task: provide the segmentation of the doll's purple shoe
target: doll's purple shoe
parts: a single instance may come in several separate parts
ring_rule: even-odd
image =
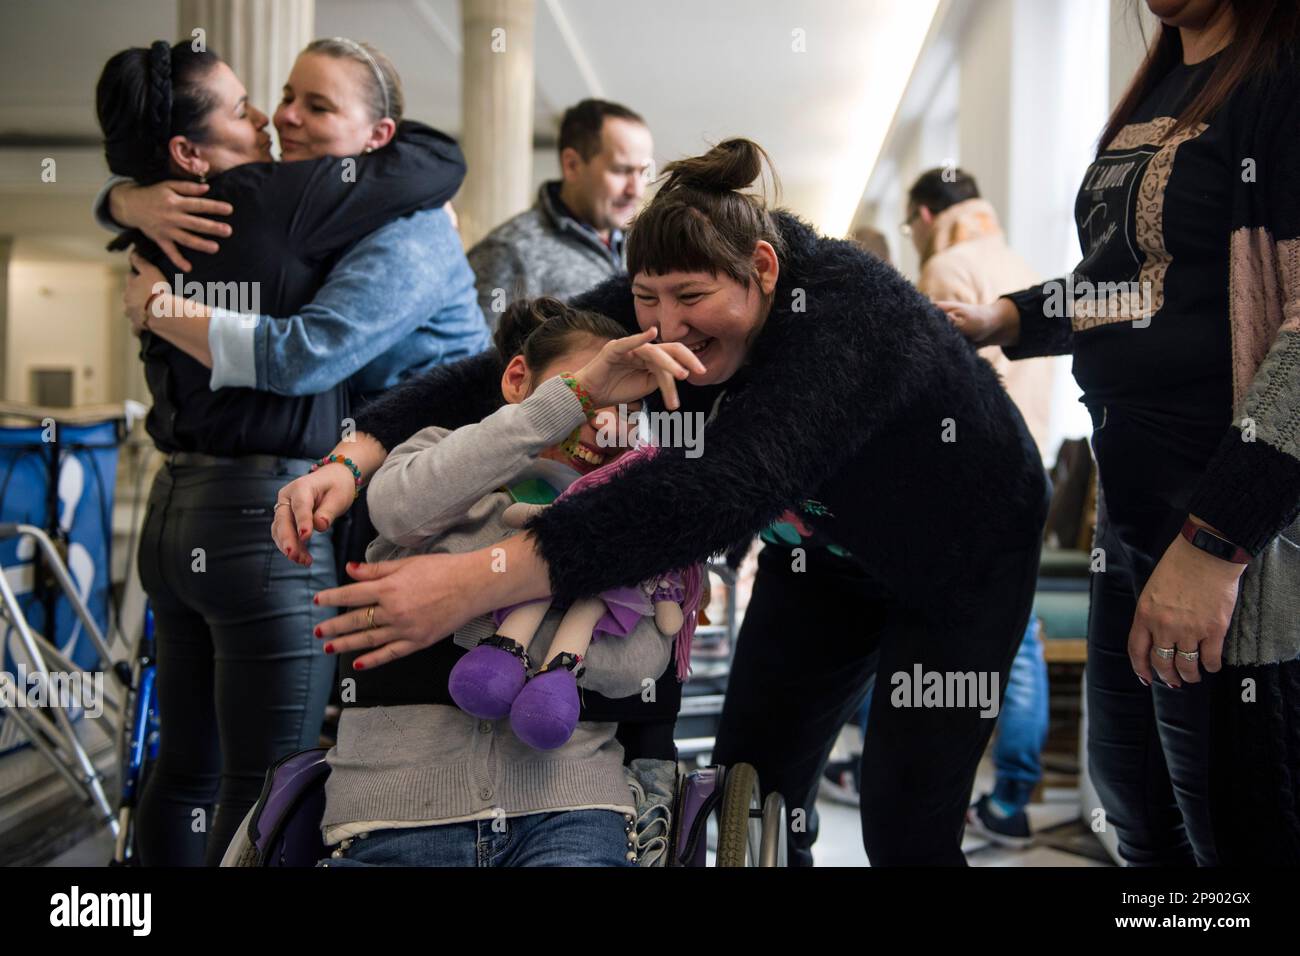
[[[486,639],[460,658],[449,674],[448,689],[453,701],[464,711],[477,718],[496,720],[509,715],[513,703],[524,686],[529,662],[523,647],[513,640],[497,635]]]
[[[525,743],[536,750],[552,750],[562,745],[570,739],[578,721],[580,705],[576,680],[582,671],[580,658],[570,654],[562,653],[528,681],[515,699],[510,711],[511,729]]]

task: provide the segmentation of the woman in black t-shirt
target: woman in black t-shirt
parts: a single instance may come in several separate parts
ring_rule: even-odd
[[[1073,353],[1074,373],[1093,419],[1100,488],[1096,546],[1104,557],[1104,573],[1093,574],[1088,657],[1089,761],[1109,826],[1115,827],[1123,857],[1132,864],[1300,863],[1300,790],[1295,784],[1300,702],[1300,631],[1294,610],[1300,590],[1300,292],[1300,211],[1295,200],[1300,168],[1300,10],[1292,3],[1174,5],[1147,0],[1164,24],[1139,74],[1112,116],[1077,197],[1076,218],[1084,258],[1072,275],[977,307],[944,304],[955,324],[977,343],[1002,345],[1010,357]]]
[[[259,791],[265,770],[278,756],[316,744],[333,668],[312,641],[312,630],[327,614],[311,605],[310,594],[335,579],[332,541],[322,537],[311,569],[276,562],[265,533],[275,489],[334,446],[350,412],[344,383],[318,395],[292,397],[245,389],[209,389],[210,370],[147,330],[141,337],[141,352],[153,401],[146,428],[167,459],[151,490],[140,546],[140,575],[155,614],[162,737],[159,758],[140,802],[139,858],[149,865],[215,864]],[[110,170],[145,184],[178,177],[210,182],[209,199],[231,201],[233,238],[212,255],[197,255],[183,282],[209,304],[237,305],[238,311],[291,314],[307,302],[347,247],[392,219],[446,202],[463,179],[464,162],[454,141],[417,123],[374,122],[364,111],[339,119],[353,135],[343,158],[324,157],[280,164],[270,162],[267,117],[252,107],[235,74],[214,54],[162,43],[123,51],[109,60],[98,83],[97,106]],[[364,78],[338,61],[340,95],[365,99]],[[168,262],[156,246],[134,233],[139,253],[166,271]]]

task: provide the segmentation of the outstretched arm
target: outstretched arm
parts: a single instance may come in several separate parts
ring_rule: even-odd
[[[307,395],[325,391],[352,376],[443,310],[449,296],[457,293],[458,270],[466,270],[457,235],[444,210],[433,210],[398,219],[360,241],[332,268],[326,281],[299,313],[287,317],[247,316],[220,309],[212,310],[207,332],[212,358],[211,388],[248,387],[283,395]],[[443,330],[448,340],[460,335],[471,355],[490,347],[487,325],[477,319]]]

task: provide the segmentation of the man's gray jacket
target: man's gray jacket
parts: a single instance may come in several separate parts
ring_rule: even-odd
[[[558,199],[560,181],[544,182],[533,207],[498,226],[470,250],[467,258],[475,274],[478,299],[485,318],[493,330],[508,304],[518,298],[551,295],[566,300],[591,288],[607,278],[625,272],[622,232],[614,230],[608,247],[591,227],[576,220]]]

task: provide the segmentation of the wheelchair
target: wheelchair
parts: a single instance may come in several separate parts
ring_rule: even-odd
[[[675,791],[668,814],[666,847],[655,865],[678,867],[707,867],[709,822],[713,821],[716,832],[716,867],[777,867],[786,865],[786,813],[783,798],[776,792],[763,799],[754,767],[742,763],[729,767],[709,766],[677,774]],[[281,759],[269,770],[259,800],[247,814],[220,865],[234,867],[311,867],[332,852],[323,842],[320,825],[325,805],[325,783],[329,770],[323,747],[296,753]]]
[[[725,683],[717,683],[718,662],[692,659],[693,672],[715,678],[683,709],[681,697],[668,720],[666,735],[624,744],[628,755],[675,754],[687,761],[632,759],[628,781],[636,798],[638,863],[642,866],[705,867],[712,858],[717,867],[781,867],[787,865],[787,809],[779,792],[762,797],[756,770],[749,764],[693,766],[692,761],[711,750]],[[260,797],[245,818],[221,862],[224,867],[311,867],[332,852],[323,842],[320,825],[325,805],[325,781],[329,772],[325,749],[311,749],[282,758],[269,770]],[[696,629],[696,639],[726,637],[726,672],[738,627],[734,570],[723,561],[713,561],[708,569],[723,583],[726,595],[723,622]],[[682,726],[689,729],[689,739],[674,739]],[[689,723],[678,726],[678,720],[689,712]]]

